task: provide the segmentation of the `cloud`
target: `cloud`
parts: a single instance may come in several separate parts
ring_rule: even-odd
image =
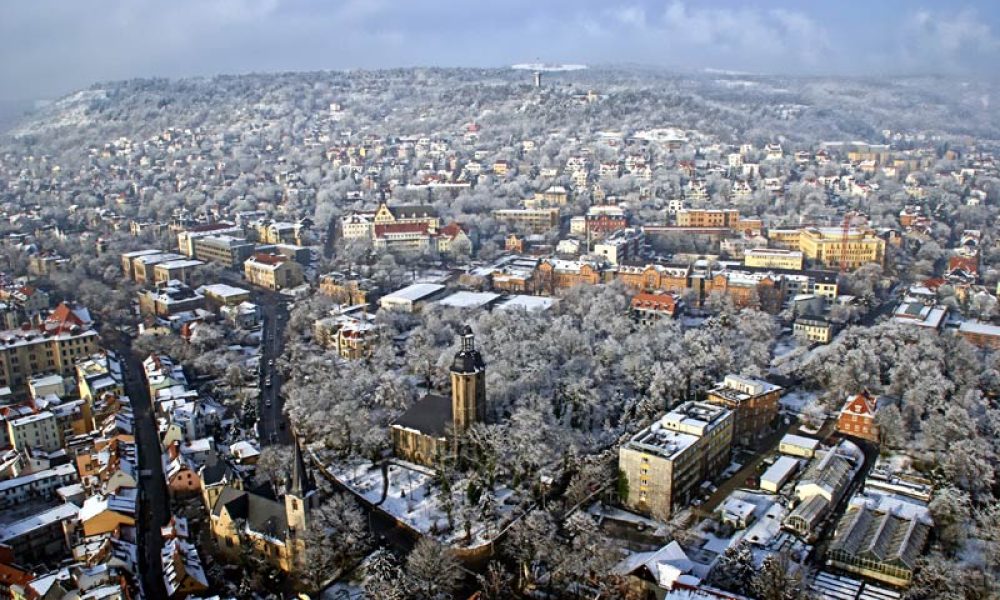
[[[998,7],[983,0],[973,8],[949,11],[942,8],[910,12],[866,4],[872,0],[845,0],[838,6],[782,0],[757,0],[752,5],[736,0],[629,0],[619,3],[602,0],[507,0],[501,4],[461,0],[100,0],[13,0],[0,3],[0,100],[64,93],[97,81],[144,76],[177,76],[254,71],[392,67],[413,65],[494,66],[530,60],[601,63],[631,62],[680,69],[717,68],[768,73],[849,73],[938,71],[993,74],[1000,55],[994,27]]]
[[[975,10],[966,8],[954,14],[921,10],[914,13],[908,18],[903,31],[905,38],[904,51],[906,56],[912,60],[925,61],[931,57],[937,62],[954,66],[982,60],[995,60],[1000,52],[1000,40],[994,34],[990,25],[985,22]]]

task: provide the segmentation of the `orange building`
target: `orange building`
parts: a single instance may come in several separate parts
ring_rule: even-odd
[[[866,390],[860,394],[849,396],[839,415],[836,427],[837,431],[847,435],[864,439],[875,443],[879,443],[879,433],[876,419],[878,408],[878,399]]]

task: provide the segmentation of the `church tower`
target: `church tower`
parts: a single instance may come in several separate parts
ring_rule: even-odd
[[[301,537],[309,526],[309,513],[318,499],[314,482],[306,466],[297,437],[293,442],[293,461],[291,478],[284,497],[286,516],[289,532],[289,537],[294,538]]]
[[[451,385],[453,426],[455,434],[461,434],[476,422],[486,421],[485,365],[481,355],[476,349],[473,332],[469,326],[465,326],[461,334],[461,350],[455,355],[451,368]]]

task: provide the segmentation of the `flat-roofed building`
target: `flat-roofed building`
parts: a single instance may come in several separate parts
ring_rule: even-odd
[[[252,256],[255,250],[255,246],[243,238],[226,235],[208,235],[193,240],[193,256],[200,260],[220,263],[228,268],[235,268]]]
[[[491,212],[494,218],[511,226],[535,233],[543,233],[559,227],[559,210],[555,208],[540,208],[536,209],[498,209]]]
[[[735,444],[750,445],[766,435],[771,430],[771,424],[778,416],[778,402],[782,391],[781,387],[765,381],[731,374],[726,376],[723,381],[708,392],[706,402],[725,407],[734,412],[733,438]]]
[[[244,235],[244,230],[240,227],[231,223],[219,222],[184,229],[177,232],[178,248],[179,252],[189,257],[198,258],[195,248],[195,243],[198,239],[209,236],[232,236],[242,238]]]
[[[631,438],[619,449],[619,469],[625,493],[624,502],[628,508],[661,519],[668,519],[676,508],[690,501],[701,482],[716,475],[729,464],[733,431],[733,413],[726,408],[702,402],[683,403]]]
[[[158,284],[176,280],[186,284],[189,282],[190,276],[197,268],[203,266],[204,262],[194,259],[178,259],[159,263],[154,266],[154,282]]]
[[[221,306],[236,306],[240,304],[251,300],[251,291],[227,284],[217,283],[202,286],[197,289],[198,293],[203,295],[208,301]]]
[[[781,456],[761,475],[759,486],[761,490],[776,494],[789,480],[798,468],[799,464],[799,460],[786,456]]]
[[[982,348],[987,348],[995,350],[1000,349],[1000,327],[976,321],[965,321],[961,323],[957,334],[972,344]]]
[[[179,281],[172,281],[159,285],[156,289],[143,291],[138,294],[140,314],[162,317],[170,317],[180,313],[204,308],[205,300],[203,296]]]
[[[752,248],[744,251],[744,264],[751,267],[770,268],[775,268],[793,270],[801,270],[803,266],[803,255],[801,251],[778,248]]]
[[[379,301],[379,305],[382,309],[393,310],[399,310],[405,312],[414,312],[423,304],[440,296],[446,289],[444,285],[428,283],[416,283],[382,297]]]
[[[787,434],[779,441],[779,452],[793,456],[797,456],[807,458],[811,458],[815,455],[816,451],[819,446],[819,440],[812,438],[791,434]]]
[[[244,274],[249,283],[272,290],[280,290],[295,287],[303,283],[304,277],[301,265],[283,256],[277,256],[258,253],[245,261],[244,266]]]

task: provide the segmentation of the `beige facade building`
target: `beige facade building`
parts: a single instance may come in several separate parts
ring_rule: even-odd
[[[492,212],[493,217],[497,220],[533,233],[543,233],[559,226],[559,210],[555,208],[541,208],[537,209],[499,209]]]
[[[193,242],[193,254],[196,259],[219,263],[228,268],[236,268],[253,254],[255,246],[243,238],[226,235],[211,235],[197,238]]]
[[[732,411],[722,407],[702,402],[686,402],[631,438],[619,451],[619,467],[625,505],[631,509],[658,519],[668,519],[676,508],[692,500],[700,484],[706,479],[715,476],[728,465],[733,440],[734,420]]]
[[[304,282],[303,270],[299,264],[284,257],[262,254],[257,254],[245,261],[244,266],[245,277],[249,283],[272,290],[279,290],[298,286]]]
[[[869,229],[850,229],[845,237],[842,228],[825,228],[809,227],[800,231],[799,248],[803,255],[810,260],[828,267],[838,267],[843,263],[846,268],[852,270],[868,263],[882,264],[885,256],[885,241]]]
[[[755,267],[775,269],[802,270],[803,264],[803,255],[801,251],[776,248],[756,248],[752,249],[747,249],[744,253],[744,264],[749,267]]]
[[[0,331],[0,387],[10,387],[16,395],[26,393],[28,380],[33,376],[45,373],[55,373],[70,377],[75,371],[74,362],[97,352],[99,348],[97,332],[90,328],[91,324],[84,312],[82,317],[65,303],[58,306],[43,323],[35,328]]]
[[[62,430],[56,417],[52,412],[43,411],[7,421],[8,433],[9,440],[14,449],[22,452],[28,449],[52,452],[61,449],[63,445]]]

